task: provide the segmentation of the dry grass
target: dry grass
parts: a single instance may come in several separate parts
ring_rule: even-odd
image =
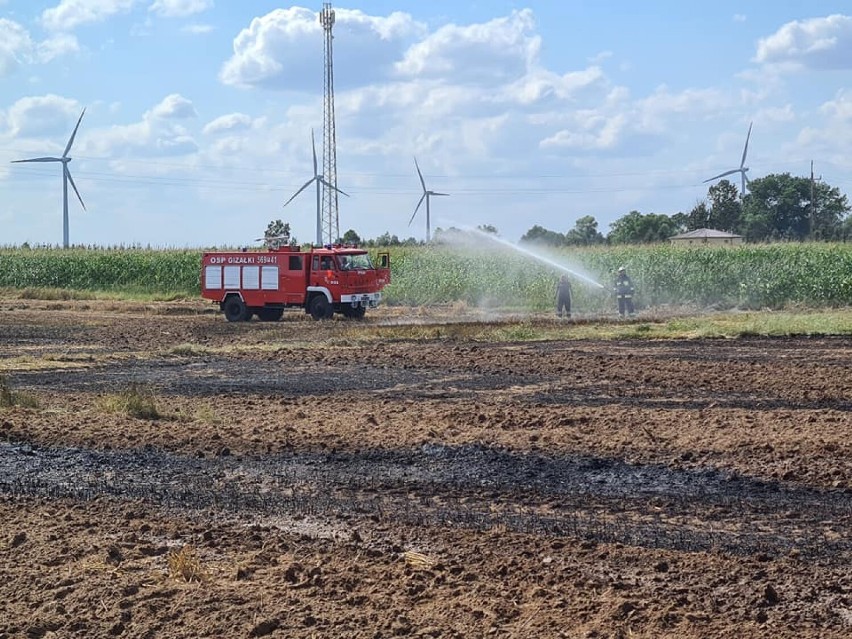
[[[193,409],[183,408],[179,409],[172,417],[176,420],[182,423],[188,423],[197,422],[208,425],[213,426],[219,425],[223,423],[222,417],[210,406],[205,404]]]
[[[403,558],[406,564],[415,568],[426,569],[430,569],[434,567],[438,564],[437,560],[422,553],[414,551],[407,551],[403,553]]]
[[[168,554],[167,559],[170,577],[179,580],[187,582],[200,582],[205,580],[207,576],[199,558],[193,546],[189,545],[185,545],[178,550],[173,550]]]
[[[212,352],[210,348],[198,344],[190,343],[183,343],[170,348],[168,352],[173,355],[188,357],[194,357],[208,355]]]
[[[156,397],[151,389],[141,385],[132,385],[120,393],[105,395],[98,400],[97,405],[100,409],[108,413],[123,414],[140,419],[160,419],[162,415],[157,406]]]
[[[47,300],[52,301],[85,300],[94,299],[95,296],[90,292],[79,291],[60,288],[46,288],[29,287],[18,290],[16,295],[19,299],[32,300]],[[4,289],[5,292],[10,289]]]
[[[18,406],[28,408],[39,408],[39,404],[38,400],[35,396],[25,392],[13,391],[5,375],[0,375],[0,408],[10,408],[14,406]]]

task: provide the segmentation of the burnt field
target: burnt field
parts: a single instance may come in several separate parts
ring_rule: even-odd
[[[0,315],[0,368],[12,405],[0,409],[0,637],[393,637],[657,637],[661,636],[844,637],[852,633],[852,371],[852,342],[840,338],[632,341],[574,340],[567,324],[563,339],[543,341],[481,341],[481,321],[449,313],[380,309],[364,322],[336,320],[322,324],[292,313],[281,322],[228,324],[199,305],[11,302]],[[487,324],[511,335],[519,321],[508,317]],[[550,318],[532,318],[532,327],[552,325]]]

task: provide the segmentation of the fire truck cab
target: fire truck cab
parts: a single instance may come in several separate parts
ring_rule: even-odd
[[[367,251],[352,245],[326,245],[306,249],[290,246],[274,247],[266,251],[210,252],[202,256],[201,289],[202,297],[218,304],[228,322],[249,321],[254,314],[262,321],[278,321],[286,308],[301,307],[316,320],[331,319],[336,312],[350,318],[363,319],[367,308],[379,306],[381,291],[390,281],[390,260],[388,252],[378,254],[378,265],[374,265]]]

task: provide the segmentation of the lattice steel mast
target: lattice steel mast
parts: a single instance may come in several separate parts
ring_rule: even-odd
[[[324,63],[325,72],[324,79],[324,99],[323,154],[323,175],[325,179],[333,188],[323,184],[322,189],[321,224],[324,237],[324,243],[332,243],[340,238],[339,226],[336,157],[336,142],[333,77],[333,37],[332,30],[335,20],[335,13],[331,6],[331,2],[323,3],[323,8],[319,15],[319,20],[325,32]]]

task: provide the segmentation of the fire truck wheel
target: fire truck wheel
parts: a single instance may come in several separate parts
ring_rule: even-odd
[[[361,319],[365,317],[366,307],[362,306],[355,307],[347,306],[343,310],[344,315],[348,318],[355,319]]]
[[[263,308],[258,311],[257,314],[260,320],[266,322],[272,322],[280,320],[283,315],[283,309],[267,308]]]
[[[317,295],[310,301],[310,313],[313,319],[316,320],[330,319],[333,315],[333,308],[324,295]]]
[[[233,296],[227,299],[224,304],[223,309],[225,317],[229,322],[234,322],[247,320],[249,316],[247,309],[243,301],[239,297]]]

